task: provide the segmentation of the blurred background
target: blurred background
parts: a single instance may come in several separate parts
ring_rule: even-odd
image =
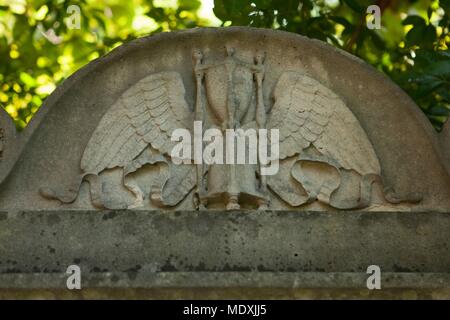
[[[47,96],[66,78],[90,61],[103,55],[123,43],[145,35],[197,27],[218,26],[249,26],[284,30],[319,39],[359,57],[390,77],[414,99],[434,126],[439,131],[450,113],[450,0],[249,0],[65,0],[0,0],[0,106],[10,114],[18,129],[23,129],[31,119]],[[367,7],[374,4],[380,6],[381,28],[367,29],[367,22],[374,23],[372,15],[367,15]]]

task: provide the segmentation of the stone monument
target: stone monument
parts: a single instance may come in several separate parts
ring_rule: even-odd
[[[8,116],[0,112],[0,295],[109,297],[126,294],[136,297],[300,297],[450,297],[450,134],[448,122],[441,133],[436,133],[415,103],[391,81],[355,57],[321,42],[279,31],[234,27],[165,33],[133,41],[82,68],[55,90],[23,132],[17,133]],[[67,266],[80,266],[83,289],[78,292],[66,290]],[[382,273],[383,290],[371,291],[366,287],[367,267],[377,265]],[[184,133],[192,139],[174,139],[174,132]]]

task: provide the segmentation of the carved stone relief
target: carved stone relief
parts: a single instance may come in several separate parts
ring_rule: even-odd
[[[121,95],[103,116],[84,150],[80,165],[82,171],[72,190],[63,190],[58,186],[40,188],[43,197],[69,203],[76,201],[82,181],[89,182],[91,202],[98,208],[140,208],[149,200],[157,207],[170,208],[188,200],[195,209],[224,208],[231,210],[243,208],[277,209],[272,199],[277,198],[286,206],[297,207],[315,202],[338,209],[366,208],[371,205],[374,184],[382,185],[380,163],[374,148],[359,121],[338,95],[307,74],[286,70],[280,75],[272,92],[272,105],[264,105],[264,77],[272,71],[264,65],[265,56],[264,52],[255,52],[254,61],[241,60],[233,48],[227,47],[221,60],[208,59],[199,49],[193,52],[193,74],[196,86],[195,103],[191,107],[185,99],[185,86],[179,72],[167,71],[150,74],[134,84]],[[274,175],[265,176],[260,173],[264,164],[260,160],[255,164],[186,164],[176,165],[170,157],[176,142],[171,139],[174,129],[186,129],[193,134],[193,121],[201,121],[206,129],[215,128],[224,134],[227,129],[279,129],[279,171]],[[123,185],[133,196],[134,200],[130,203],[114,197],[107,197],[101,177],[105,171],[121,169]],[[147,195],[138,182],[141,170],[149,165],[156,166],[159,170],[156,179],[152,180]],[[398,203],[402,201],[417,202],[421,200],[420,194],[401,199],[385,189],[384,196],[387,203]]]

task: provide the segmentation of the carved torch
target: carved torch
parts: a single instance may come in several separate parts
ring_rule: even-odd
[[[255,57],[255,64],[254,68],[255,72],[256,88],[256,122],[259,129],[266,129],[267,116],[266,111],[264,104],[263,97],[263,82],[265,69],[264,66],[264,62],[265,54],[262,52],[258,52]],[[265,165],[261,162],[258,151],[259,168],[261,185],[260,187],[262,194],[267,194],[267,185],[266,176],[262,174],[262,169]],[[259,208],[262,209],[266,209],[268,206],[268,200],[261,202]]]
[[[202,83],[204,72],[202,66],[202,61],[203,55],[200,50],[196,50],[193,52],[194,68],[195,75],[196,81],[196,92],[195,115],[195,121],[204,121],[204,109],[202,103]],[[194,205],[197,210],[205,209],[204,204],[202,201],[203,191],[203,177],[204,169],[202,161],[201,163],[196,165],[196,176],[197,184],[196,191],[194,195]]]

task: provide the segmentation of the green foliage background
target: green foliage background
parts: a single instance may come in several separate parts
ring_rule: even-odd
[[[450,113],[450,0],[251,0],[214,0],[214,9],[205,13],[199,0],[15,0],[0,0],[0,104],[13,118],[18,128],[24,128],[41,105],[43,101],[59,83],[85,64],[127,41],[148,34],[196,27],[237,25],[280,29],[322,40],[358,56],[389,76],[412,97],[428,117],[438,131]],[[367,7],[373,4],[379,5],[382,14],[380,30],[370,30],[365,26],[370,16],[366,14]],[[81,29],[68,28],[67,20],[73,16],[66,10],[72,5],[78,5],[81,10]]]

